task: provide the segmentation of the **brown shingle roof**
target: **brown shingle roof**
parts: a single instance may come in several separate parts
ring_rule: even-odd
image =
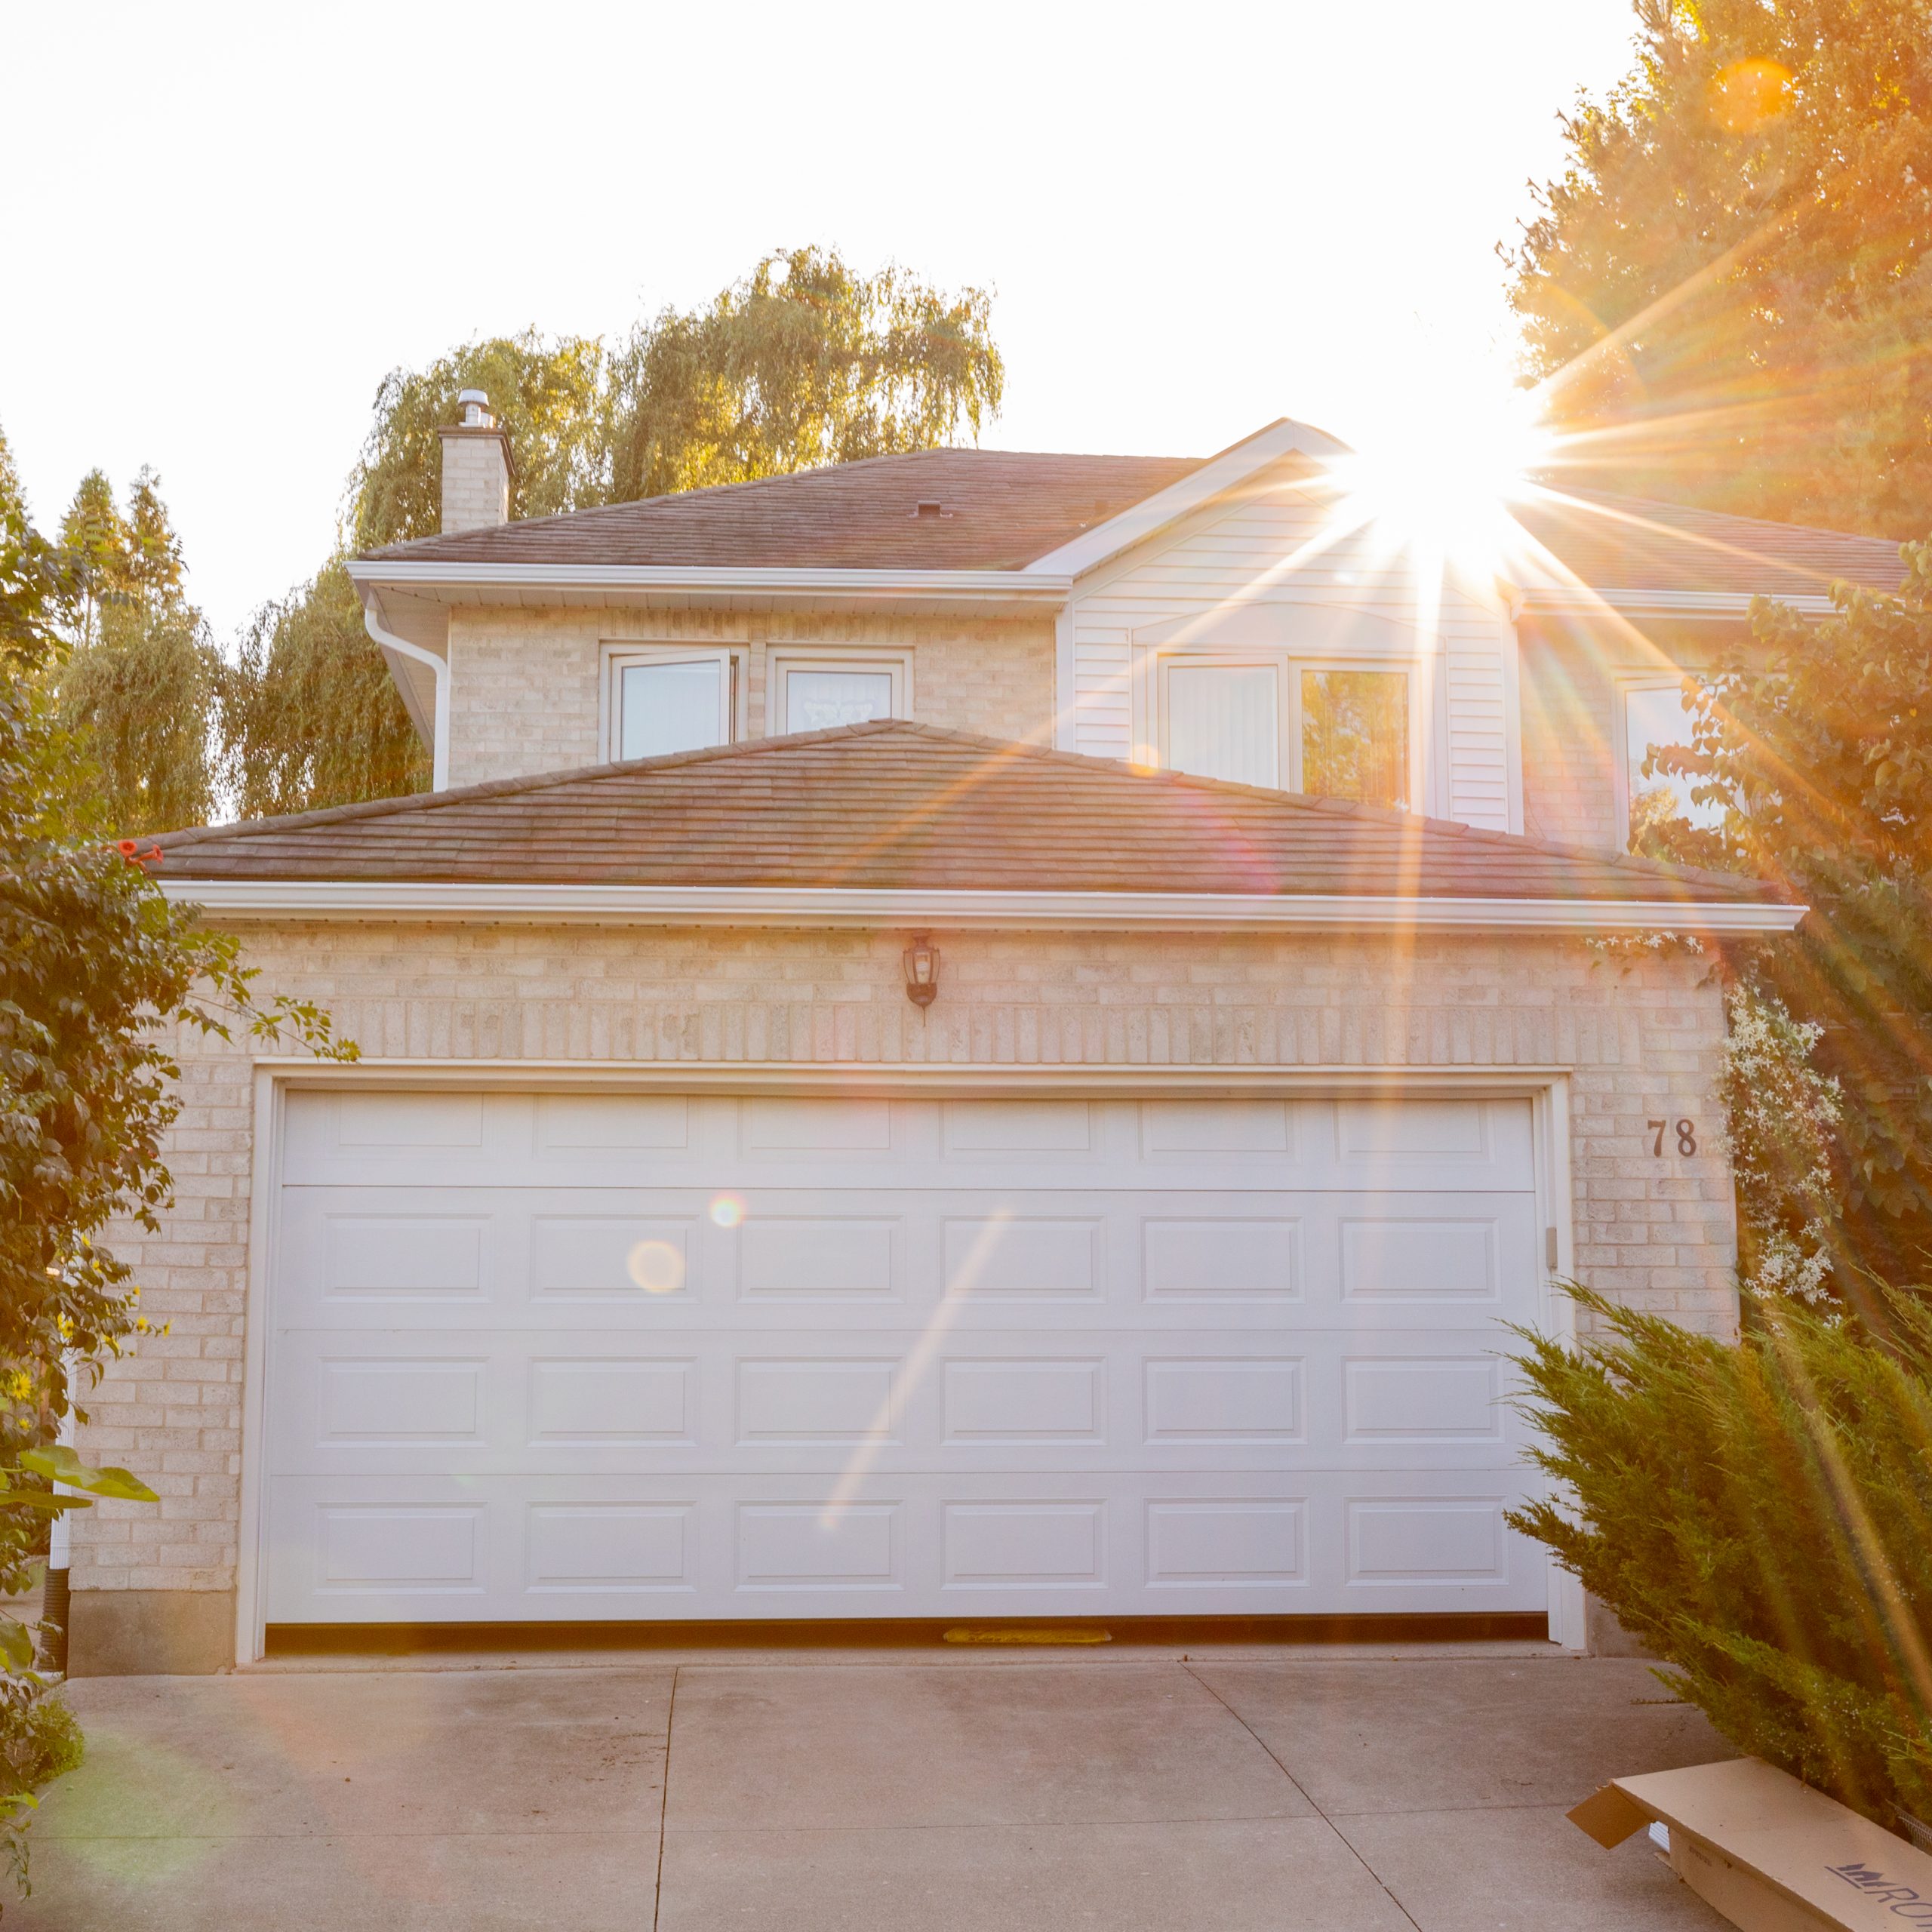
[[[1302,894],[1710,903],[1775,900],[1774,891],[1755,881],[1568,849],[1400,813],[1164,773],[901,721],[886,721],[163,836],[164,880],[314,880]]]
[[[877,458],[395,545],[370,553],[374,558],[426,561],[719,568],[1017,569],[1174,483],[1199,466],[1199,459],[1068,455],[958,448]],[[921,503],[938,504],[938,515],[919,515]]]
[[[1839,579],[1889,592],[1897,590],[1903,572],[1897,545],[1885,541],[1562,485],[1552,485],[1549,496],[1511,506],[1516,520],[1592,589],[1736,592],[1778,598],[1823,595]]]
[[[395,545],[368,553],[372,559],[426,562],[731,568],[1019,568],[1180,480],[1200,466],[1200,459],[1042,454],[961,448],[878,458]],[[1592,589],[1734,592],[1780,596],[1822,593],[1835,578],[1893,590],[1902,572],[1895,546],[1883,541],[1554,485],[1549,496],[1512,506],[1519,522]],[[920,503],[938,503],[939,515],[919,515]]]

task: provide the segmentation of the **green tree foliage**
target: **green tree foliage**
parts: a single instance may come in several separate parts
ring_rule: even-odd
[[[509,432],[515,458],[512,514],[524,518],[942,444],[980,431],[998,411],[1004,377],[984,291],[940,291],[899,266],[858,274],[834,251],[804,248],[769,256],[706,307],[688,312],[666,308],[611,351],[601,339],[523,334],[463,345],[420,371],[394,370],[377,391],[374,421],[351,478],[344,521],[348,546],[360,550],[436,533],[440,521],[441,428],[459,420],[458,392],[481,388]],[[306,583],[257,610],[224,662],[185,593],[181,552],[152,472],[142,472],[122,509],[104,474],[84,478],[46,558],[65,647],[57,660],[61,721],[99,769],[108,818],[122,833],[146,833],[208,820],[225,801],[244,816],[294,811],[420,790],[429,783],[430,761],[371,639],[340,549]]]
[[[896,265],[862,275],[832,250],[808,248],[773,254],[703,309],[661,311],[611,349],[600,338],[543,336],[534,329],[462,346],[420,370],[394,370],[377,391],[374,421],[351,478],[345,520],[349,548],[358,551],[436,534],[440,522],[441,429],[460,420],[459,392],[480,388],[509,432],[514,457],[511,515],[523,519],[940,445],[980,432],[998,411],[1004,369],[989,332],[990,297],[978,288],[943,292]],[[368,639],[340,555],[306,585],[256,614],[221,694],[224,772],[242,812],[302,810],[423,789],[430,770],[378,651]]]
[[[353,1057],[353,1046],[334,1040],[326,1015],[294,998],[258,1001],[234,940],[165,899],[133,839],[112,844],[97,773],[60,717],[49,660],[60,645],[57,600],[72,586],[58,551],[32,531],[9,467],[0,466],[0,1596],[16,1595],[34,1580],[42,1531],[50,1509],[85,1506],[85,1497],[54,1498],[49,1484],[122,1498],[155,1500],[127,1471],[87,1469],[56,1441],[61,1424],[104,1365],[147,1329],[130,1267],[102,1238],[115,1219],[152,1230],[171,1193],[162,1144],[182,1104],[169,1039],[181,1028],[275,1041],[291,1037],[330,1057]],[[32,1711],[42,1688],[24,1632],[0,1622],[0,1760],[17,1768],[52,1737]],[[0,1794],[0,1821],[15,1852],[25,1795]]]
[[[72,595],[72,571],[65,553],[35,530],[27,514],[24,494],[4,431],[0,429],[0,663],[21,665],[43,664],[54,657],[60,645],[57,614]]]
[[[515,463],[511,515],[516,518],[546,516],[608,500],[608,462],[605,454],[605,355],[601,340],[567,337],[549,341],[531,328],[515,337],[494,338],[457,348],[420,371],[395,368],[384,378],[374,400],[374,421],[351,478],[349,521],[352,548],[358,551],[438,532],[440,521],[441,429],[462,420],[456,398],[466,388],[482,389],[510,436]]]
[[[1743,1751],[1761,1756],[1889,1826],[1899,1810],[1932,1818],[1932,1300],[1911,1295],[1880,1297],[1871,1324],[1787,1300],[1746,1304],[1746,1331],[1736,1348],[1578,1290],[1577,1300],[1599,1331],[1579,1352],[1525,1333],[1526,1408],[1547,1444],[1535,1457],[1566,1499],[1511,1513],[1515,1527],[1543,1542],[1670,1668],[1659,1673]]]
[[[1735,511],[1895,536],[1932,526],[1932,23],[1924,0],[1635,0],[1640,35],[1636,69],[1602,101],[1583,100],[1567,119],[1568,171],[1540,191],[1540,209],[1509,258],[1531,358],[1558,420],[1582,434],[1571,458],[1611,487]]]
[[[299,811],[426,789],[430,774],[430,757],[401,703],[386,664],[367,636],[360,601],[339,556],[285,599],[258,609],[238,641],[235,660],[222,669],[220,715],[224,772],[235,809],[243,818]]]
[[[186,601],[181,550],[152,471],[143,469],[131,489],[125,512],[116,506],[109,480],[97,469],[83,479],[60,526],[60,546],[65,565],[62,614],[66,648],[49,665],[58,688],[60,720],[97,771],[106,819],[124,834],[150,832],[207,821],[217,803],[213,736],[220,660],[200,614]]]
[[[1004,369],[989,331],[990,296],[978,288],[944,293],[894,265],[863,275],[832,251],[809,248],[772,254],[700,310],[666,310],[639,325],[614,352],[598,339],[543,337],[534,331],[463,346],[419,371],[394,371],[377,393],[375,420],[351,483],[350,531],[358,550],[436,533],[440,502],[440,427],[459,420],[458,392],[482,388],[509,434],[515,460],[512,516],[532,517],[942,445],[981,429],[998,414]]]
[[[705,309],[687,315],[669,309],[637,328],[611,362],[607,403],[608,500],[620,501],[946,445],[967,430],[975,438],[998,411],[1004,369],[989,332],[990,297],[978,288],[943,294],[894,265],[866,276],[855,273],[835,251],[806,248],[768,257]]]
[[[1895,1281],[1922,1277],[1932,1254],[1932,821],[1924,807],[1932,792],[1932,543],[1905,546],[1904,584],[1895,596],[1839,586],[1835,614],[1819,623],[1768,603],[1754,611],[1752,644],[1737,648],[1694,692],[1690,746],[1653,752],[1655,764],[1690,779],[1694,799],[1724,808],[1717,829],[1699,832],[1680,819],[1656,829],[1653,850],[1777,881],[1812,910],[1798,935],[1740,955],[1737,967],[1761,996],[1821,1029],[1814,1054],[1820,1072],[1838,1083],[1836,1269],[1843,1289],[1866,1272]]]
[[[1738,1208],[1740,1278],[1753,1292],[1821,1303],[1829,1299],[1841,1250],[1842,1088],[1815,1064],[1815,1051],[1825,1030],[1818,1023],[1796,1021],[1780,1001],[1749,984],[1737,983],[1727,989],[1727,1026],[1718,1091],[1724,1112]]]

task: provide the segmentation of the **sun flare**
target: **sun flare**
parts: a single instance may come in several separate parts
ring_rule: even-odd
[[[1478,385],[1460,395],[1434,393],[1426,406],[1402,411],[1361,438],[1356,451],[1336,467],[1339,514],[1348,524],[1367,528],[1378,546],[1435,560],[1438,567],[1493,572],[1521,535],[1509,515],[1510,506],[1534,494],[1532,476],[1552,453],[1553,437],[1540,419],[1534,399],[1524,391]]]

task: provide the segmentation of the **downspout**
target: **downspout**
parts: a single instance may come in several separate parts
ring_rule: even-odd
[[[448,788],[449,701],[449,667],[446,659],[392,632],[377,617],[380,600],[373,592],[361,602],[365,626],[370,638],[382,648],[428,666],[434,678],[435,698],[432,744],[432,791],[440,792]]]

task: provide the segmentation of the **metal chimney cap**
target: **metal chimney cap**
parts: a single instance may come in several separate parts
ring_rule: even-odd
[[[471,387],[460,391],[457,398],[465,426],[491,426],[494,420],[490,412],[487,392]]]

